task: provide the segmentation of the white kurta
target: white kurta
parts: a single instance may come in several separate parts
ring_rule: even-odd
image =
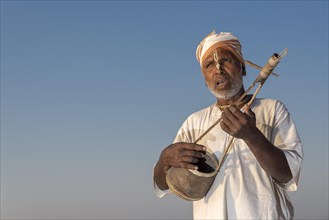
[[[293,216],[293,207],[287,194],[287,191],[296,191],[297,187],[303,155],[302,146],[293,121],[289,113],[285,107],[280,101],[269,99],[256,99],[251,107],[252,111],[256,114],[256,120],[257,126],[272,144],[284,151],[293,176],[292,180],[289,183],[283,184],[278,183],[263,170],[253,154],[243,140],[239,139],[234,139],[233,145],[224,162],[222,167],[208,193],[203,199],[193,202],[193,215],[194,219],[291,219]],[[178,132],[174,142],[187,142],[192,143],[219,118],[221,117],[221,111],[214,105],[193,114],[188,117]],[[228,144],[230,136],[218,125],[210,131],[199,143],[208,147],[220,158]],[[169,191],[162,191],[155,185],[155,191],[160,198]]]

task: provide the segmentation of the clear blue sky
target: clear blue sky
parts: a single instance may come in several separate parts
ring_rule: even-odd
[[[288,48],[290,52],[275,71],[281,76],[269,78],[258,96],[278,99],[284,102],[293,116],[303,143],[305,156],[298,191],[290,194],[296,209],[296,219],[328,219],[328,1],[66,1],[1,1],[1,218],[28,219],[61,219],[76,218],[80,219],[115,218],[145,219],[192,218],[191,204],[172,195],[159,200],[153,193],[152,178],[152,169],[162,149],[171,143],[179,127],[188,115],[212,104],[215,100],[205,86],[195,55],[196,45],[212,30],[233,32],[242,41],[244,58],[261,65],[275,52]],[[257,76],[258,70],[247,67],[246,86]]]

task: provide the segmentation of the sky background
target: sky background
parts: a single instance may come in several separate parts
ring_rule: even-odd
[[[280,76],[269,78],[257,96],[282,100],[292,114],[304,147],[304,158],[298,191],[290,194],[295,207],[295,219],[328,219],[328,1],[66,1],[1,1],[1,219],[163,219],[192,218],[192,204],[173,195],[158,200],[153,191],[152,171],[162,149],[171,143],[181,125],[188,115],[212,104],[215,100],[205,86],[195,55],[196,46],[212,30],[233,32],[242,42],[244,58],[262,66],[272,54],[288,48],[288,54],[275,70]],[[244,87],[249,86],[258,74],[258,70],[248,67]]]

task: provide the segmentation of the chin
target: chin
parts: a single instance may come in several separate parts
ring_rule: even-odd
[[[218,91],[211,89],[209,89],[214,96],[219,99],[223,99],[226,100],[230,99],[236,95],[238,94],[242,87],[242,83],[240,86],[237,86],[228,90]]]

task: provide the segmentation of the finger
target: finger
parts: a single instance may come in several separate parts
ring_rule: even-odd
[[[202,157],[202,152],[200,151],[191,150],[187,150],[183,152],[182,155],[183,156],[193,157],[198,158],[202,158],[203,156]]]
[[[188,169],[197,170],[198,168],[198,166],[197,165],[186,162],[182,162],[173,167],[179,167]]]
[[[225,109],[222,115],[222,119],[221,123],[226,125],[228,127],[233,127],[235,123],[236,123],[238,119],[233,115],[231,111],[227,108],[228,109]]]
[[[198,166],[193,164],[188,164],[190,163],[186,164],[186,167],[187,169],[198,170]]]
[[[206,151],[206,147],[205,146],[193,143],[186,143],[184,146],[185,149],[197,151]]]
[[[239,119],[244,116],[242,112],[239,110],[241,109],[239,109],[235,106],[231,106],[227,109],[229,109],[231,113],[235,116],[235,118]]]
[[[236,115],[238,111],[239,113],[239,111],[235,106],[231,106],[229,107],[224,110],[224,114],[226,118],[232,122],[236,121],[237,119],[238,121],[238,117]]]
[[[230,106],[229,109],[228,114],[230,114],[230,112],[233,114],[230,119],[231,120],[231,124],[227,124],[230,128],[232,132],[236,133],[236,130],[239,130],[241,126],[241,125],[246,124],[249,116],[246,114],[242,112],[236,107]]]
[[[254,118],[255,117],[255,113],[251,110],[250,105],[246,104],[244,107],[244,110],[245,114],[249,116],[250,117]]]
[[[230,133],[231,130],[229,126],[223,121],[220,123],[221,128],[225,131],[225,132]]]
[[[182,157],[182,161],[185,162],[193,164],[197,163],[199,160],[198,158],[186,156],[184,157]]]

